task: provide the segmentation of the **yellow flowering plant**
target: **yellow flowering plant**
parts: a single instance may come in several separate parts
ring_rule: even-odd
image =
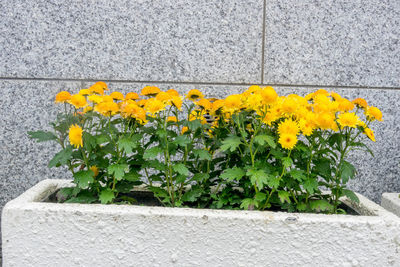
[[[130,92],[125,95],[120,92],[105,93],[108,89],[104,82],[98,82],[88,88],[80,90],[76,95],[63,91],[56,95],[55,102],[64,105],[64,109],[52,126],[54,131],[41,131],[29,132],[30,136],[38,141],[56,141],[62,149],[49,161],[49,167],[66,166],[72,173],[76,187],[63,189],[59,192],[67,202],[136,203],[136,199],[129,193],[138,186],[146,186],[164,206],[240,209],[276,209],[305,212],[345,213],[340,204],[340,197],[345,196],[357,202],[357,196],[345,186],[357,171],[347,159],[350,150],[363,149],[372,153],[362,141],[366,138],[375,142],[374,134],[370,127],[374,121],[382,121],[382,114],[378,108],[369,106],[365,100],[360,98],[350,101],[336,93],[321,89],[304,97],[293,94],[280,97],[272,87],[251,86],[241,94],[228,95],[225,99],[206,98],[201,91],[194,89],[181,96],[174,88],[164,92],[154,86],[145,86],[140,93]]]

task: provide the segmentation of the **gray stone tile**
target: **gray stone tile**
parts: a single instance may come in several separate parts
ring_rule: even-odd
[[[2,33],[0,37],[0,76],[11,77],[80,78],[92,78],[114,80],[167,81],[196,81],[219,82],[261,82],[261,65],[263,0],[225,0],[219,1],[174,0],[156,1],[147,0],[135,1],[99,0],[88,3],[84,1],[43,0],[33,1],[2,1],[0,8],[2,15],[0,26]]]
[[[396,0],[339,1],[329,0],[324,1],[310,0],[289,1],[269,0],[266,3],[266,25],[264,82],[277,84],[358,86],[369,87],[400,87],[400,1]]]

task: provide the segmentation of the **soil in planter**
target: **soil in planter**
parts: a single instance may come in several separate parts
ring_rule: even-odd
[[[121,201],[114,204],[129,204],[143,206],[163,206],[161,202],[156,198],[154,196],[152,192],[144,191],[135,191],[125,194],[121,194]],[[63,202],[66,200],[60,199],[59,193],[58,195],[59,190],[49,196],[44,202],[57,203]],[[346,212],[345,215],[360,215],[358,212],[343,203],[341,203],[337,208],[342,209]],[[267,210],[270,211],[281,212],[287,212],[287,210],[282,209],[278,206],[273,206]],[[132,203],[122,200],[124,199],[133,199],[136,201]],[[195,208],[199,208],[196,206],[192,206],[188,205],[184,207]]]

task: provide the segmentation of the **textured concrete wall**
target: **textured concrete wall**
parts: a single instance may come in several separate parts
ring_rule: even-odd
[[[360,154],[352,156],[359,168],[358,178],[351,183],[352,188],[378,202],[383,191],[400,191],[399,166],[400,108],[400,0],[339,1],[329,0],[324,1],[308,0],[289,1],[277,0],[222,0],[209,1],[187,0],[139,1],[117,0],[80,1],[48,0],[26,1],[0,1],[0,91],[0,207],[40,180],[47,178],[69,178],[65,170],[47,169],[46,165],[54,150],[46,144],[35,144],[27,138],[26,131],[48,127],[57,110],[53,102],[54,95],[61,90],[75,91],[97,80],[105,80],[113,90],[128,90],[139,91],[144,85],[155,84],[164,89],[173,88],[183,91],[193,88],[202,89],[209,96],[223,97],[232,92],[241,92],[252,84],[273,85],[281,95],[293,91],[304,94],[319,87],[337,91],[348,97],[360,96],[383,110],[385,121],[376,127],[377,142],[371,145],[377,157]]]

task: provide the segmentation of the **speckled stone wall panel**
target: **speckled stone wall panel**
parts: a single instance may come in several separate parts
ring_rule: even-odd
[[[159,1],[143,0],[137,1],[120,0],[79,1],[49,0],[28,1],[1,1],[0,40],[0,76],[11,77],[78,78],[148,81],[192,81],[223,82],[261,82],[261,68],[263,0],[228,0],[208,1],[186,0],[167,0]]]
[[[312,0],[284,1],[280,0],[266,0],[266,21],[264,83],[308,85],[336,85],[384,87],[400,87],[400,0],[351,0],[328,0],[324,1]]]

